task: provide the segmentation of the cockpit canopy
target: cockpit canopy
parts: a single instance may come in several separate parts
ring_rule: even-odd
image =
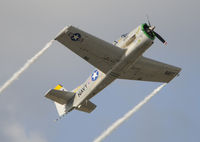
[[[115,45],[126,38],[128,35],[128,33],[125,33],[124,35],[123,33],[117,41],[114,41],[113,45],[114,44]]]
[[[126,34],[122,34],[121,37],[122,38],[123,38],[127,37],[128,33],[124,33]]]

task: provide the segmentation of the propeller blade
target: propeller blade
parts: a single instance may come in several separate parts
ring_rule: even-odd
[[[153,30],[154,35],[164,44],[166,45],[167,43],[159,34],[154,31]]]
[[[151,22],[150,24],[149,16],[147,14],[146,16],[149,27],[151,27]]]

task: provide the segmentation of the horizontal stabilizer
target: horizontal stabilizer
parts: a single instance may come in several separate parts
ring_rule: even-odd
[[[90,113],[96,108],[96,105],[91,102],[87,100],[88,101],[86,101],[82,104],[76,108],[77,110],[85,112]]]
[[[51,100],[63,105],[64,104],[65,104],[73,97],[74,93],[72,92],[65,91],[53,89],[52,89],[44,96],[46,97],[50,99],[51,99]]]

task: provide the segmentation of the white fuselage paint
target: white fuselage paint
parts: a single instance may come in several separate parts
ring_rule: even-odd
[[[153,41],[145,35],[143,31],[141,30],[141,26],[138,26],[136,29],[131,32],[125,37],[120,39],[117,44],[114,44],[117,46],[124,49],[125,51],[119,62],[109,71],[106,74],[97,69],[98,73],[99,72],[98,76],[96,80],[92,79],[92,75],[80,86],[76,89],[74,91],[76,94],[74,100],[73,106],[71,107],[75,108],[79,106],[87,100],[91,98],[111,83],[124,72],[129,69],[132,65],[136,63],[137,59],[152,45]]]

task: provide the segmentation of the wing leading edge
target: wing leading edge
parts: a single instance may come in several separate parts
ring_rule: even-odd
[[[124,50],[94,36],[79,29],[72,26],[69,26],[62,30],[55,39],[64,45],[75,53],[94,66],[103,72],[106,73],[112,68],[115,63],[119,61],[124,52]]]
[[[174,77],[178,75],[178,74],[181,70],[182,69],[171,65],[170,65],[160,62],[144,57],[141,57],[136,63],[135,65],[134,65],[125,72],[123,72],[119,78],[121,79],[138,80],[144,81],[161,82],[170,82]]]

